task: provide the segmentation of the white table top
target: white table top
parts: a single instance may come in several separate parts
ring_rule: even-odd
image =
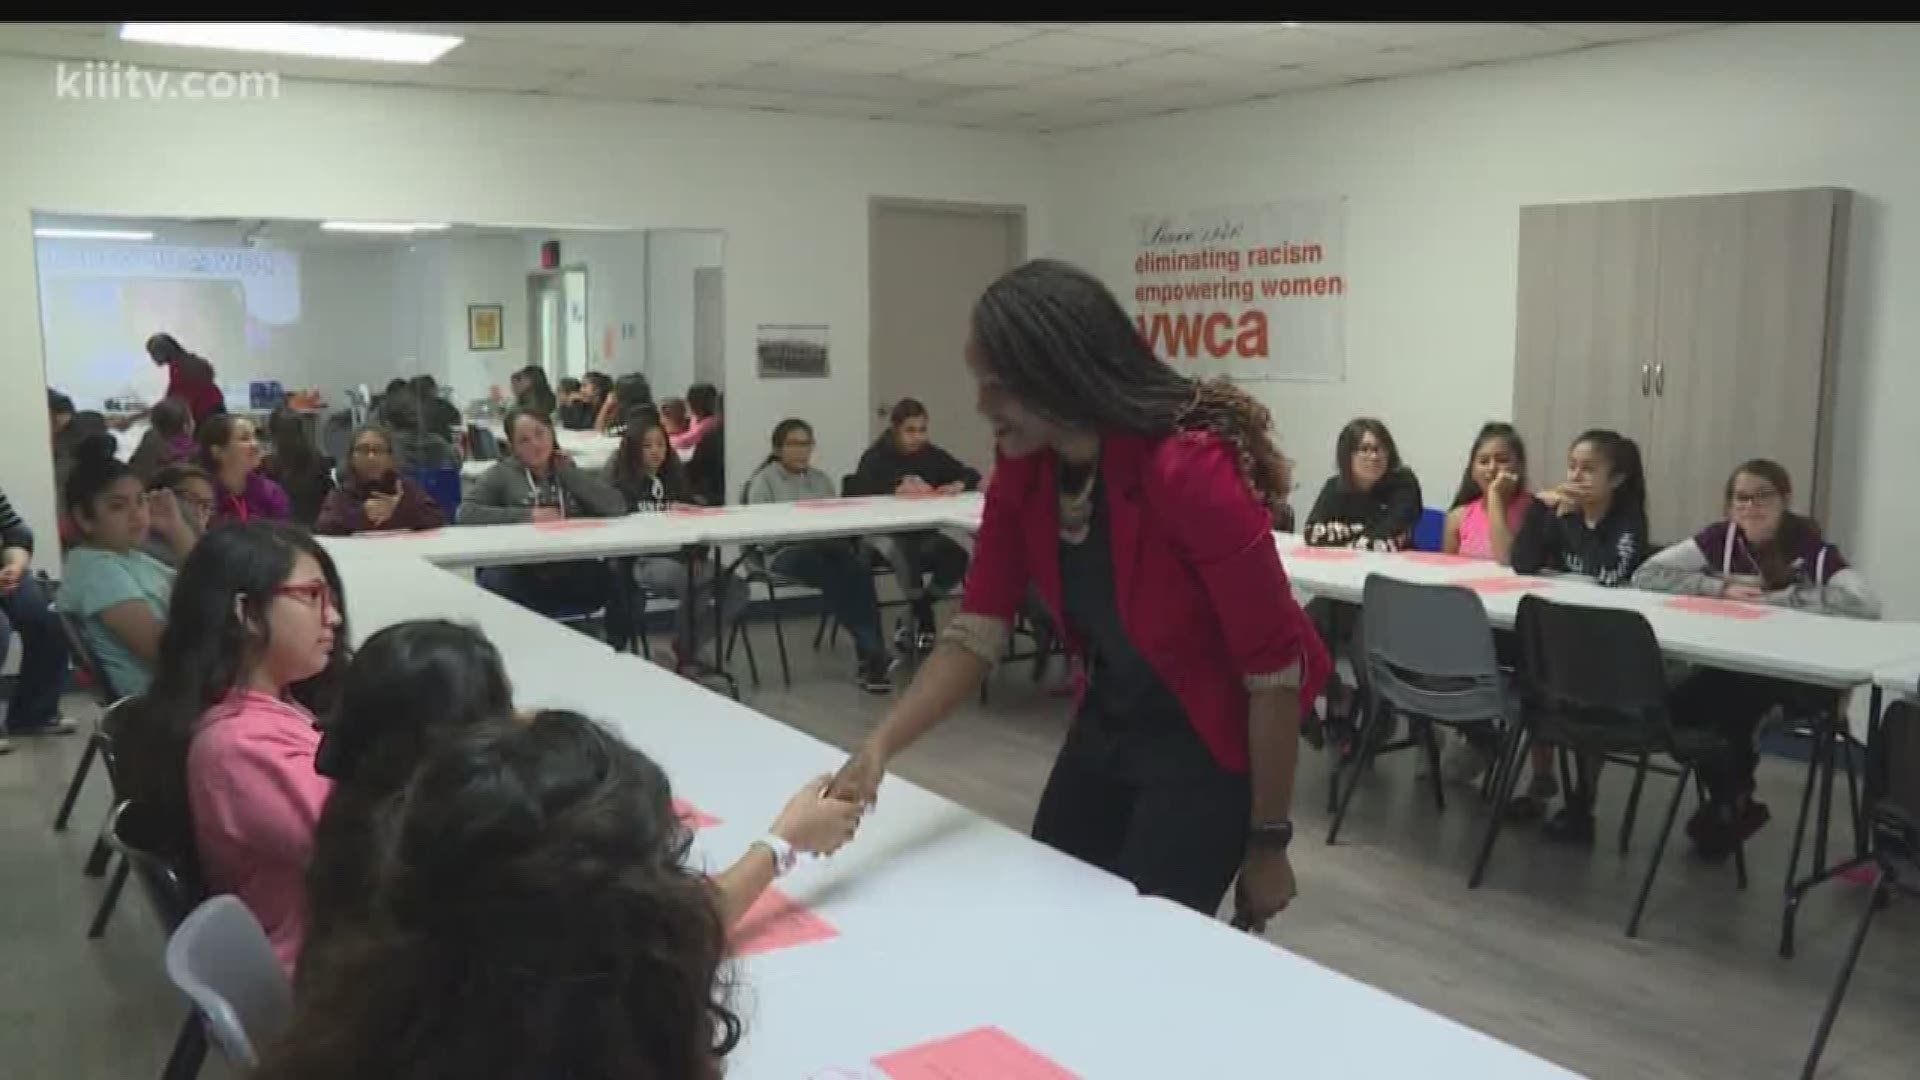
[[[610,519],[575,519],[561,525],[524,524],[449,527],[422,532],[322,539],[335,554],[368,549],[414,556],[444,567],[506,565],[675,551],[690,545],[724,545],[878,534],[954,526],[956,518],[964,518],[981,499],[976,494],[936,498],[862,498],[633,514]]]
[[[1082,1077],[1238,1076],[1259,1073],[1284,1049],[1286,1061],[1314,1075],[1399,1075],[1443,1062],[1447,1072],[1496,1078],[1569,1076],[1548,1063],[1197,915],[1136,896],[1126,884],[895,777],[853,845],[831,860],[803,864],[778,887],[836,927],[838,938],[736,960],[746,1038],[729,1062],[729,1075],[749,1080],[860,1073],[875,1056],[982,1025],[997,1025]],[[442,617],[479,625],[500,648],[521,706],[572,708],[609,724],[666,768],[679,795],[722,822],[698,835],[694,857],[709,868],[726,864],[760,833],[802,781],[839,766],[843,753],[719,695],[500,599],[414,556],[408,545],[329,541],[343,576],[352,637],[358,643],[384,625],[407,618]]]

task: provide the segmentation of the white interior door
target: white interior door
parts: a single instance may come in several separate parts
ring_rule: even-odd
[[[1020,208],[875,199],[870,211],[870,429],[875,436],[886,427],[891,406],[904,396],[918,399],[928,407],[934,442],[984,473],[992,467],[991,427],[975,412],[975,390],[963,356],[971,310],[987,285],[1025,259],[1025,210]]]

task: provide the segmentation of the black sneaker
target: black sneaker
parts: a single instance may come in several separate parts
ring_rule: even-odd
[[[937,635],[932,629],[923,629],[916,635],[915,644],[917,652],[922,655],[930,654],[937,645]]]
[[[899,662],[896,656],[887,650],[881,649],[874,652],[860,662],[856,680],[864,691],[877,695],[891,693],[894,688],[891,676]]]
[[[1565,806],[1544,824],[1542,831],[1544,835],[1554,841],[1581,846],[1592,846],[1595,841],[1595,820],[1590,809]]]

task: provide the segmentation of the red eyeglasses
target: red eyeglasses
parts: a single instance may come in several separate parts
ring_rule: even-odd
[[[316,609],[324,616],[329,611],[339,611],[338,603],[328,583],[323,580],[315,580],[303,583],[283,585],[275,590],[275,596],[285,596],[296,599],[310,607]]]

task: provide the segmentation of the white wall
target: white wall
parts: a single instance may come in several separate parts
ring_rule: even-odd
[[[587,232],[575,230],[558,230],[551,232],[528,232],[524,250],[525,273],[539,268],[539,245],[546,240],[560,240],[562,267],[584,266],[587,272],[587,369],[604,372],[617,378],[620,374],[646,371],[646,236],[640,232]]]
[[[653,230],[646,234],[648,373],[656,398],[683,397],[688,387],[698,378],[695,368],[694,274],[697,269],[722,266],[724,235],[711,230]]]
[[[1032,250],[1048,250],[1044,150],[1034,139],[981,132],[772,114],[282,80],[279,99],[256,101],[74,101],[55,98],[53,63],[10,58],[0,64],[0,144],[34,148],[0,171],[0,376],[23,392],[0,396],[0,482],[44,537],[54,529],[28,211],[147,216],[446,220],[517,225],[549,221],[598,227],[706,227],[727,232],[730,259],[727,312],[730,475],[738,477],[754,463],[774,421],[792,411],[830,429],[865,430],[868,199],[877,195],[1027,205]],[[753,393],[752,327],[761,323],[828,323],[836,346],[833,380],[784,382],[778,396]],[[836,474],[851,469],[860,440],[831,440],[822,468]],[[524,328],[509,310],[506,339],[524,348]],[[127,169],[111,162],[165,161],[165,169]],[[46,544],[40,562],[52,568],[55,545]],[[550,167],[567,161],[564,182]]]
[[[438,279],[437,309],[439,313],[440,355],[445,367],[436,373],[441,382],[454,388],[456,401],[464,403],[472,399],[486,397],[495,386],[507,400],[511,399],[510,374],[527,364],[529,313],[526,264],[522,260],[523,240],[512,237],[424,241],[418,247],[434,249],[441,256],[444,275]],[[502,308],[502,348],[495,351],[469,349],[469,305],[499,304]],[[434,305],[436,297],[428,296],[428,305]]]
[[[1920,26],[1803,24],[1737,27],[1526,62],[1374,84],[1069,133],[1054,140],[1054,250],[1117,283],[1129,269],[1128,222],[1134,213],[1295,196],[1349,196],[1347,380],[1338,385],[1250,384],[1274,410],[1286,451],[1299,462],[1300,502],[1331,472],[1333,434],[1352,415],[1380,415],[1421,477],[1430,506],[1449,496],[1477,425],[1511,409],[1515,330],[1517,209],[1530,204],[1833,185],[1857,192],[1840,350],[1836,476],[1829,527],[1902,616],[1920,616],[1920,507],[1913,498],[1911,414],[1920,394],[1920,150],[1913,117],[1920,98]],[[1533,448],[1536,472],[1555,475],[1562,447]]]

